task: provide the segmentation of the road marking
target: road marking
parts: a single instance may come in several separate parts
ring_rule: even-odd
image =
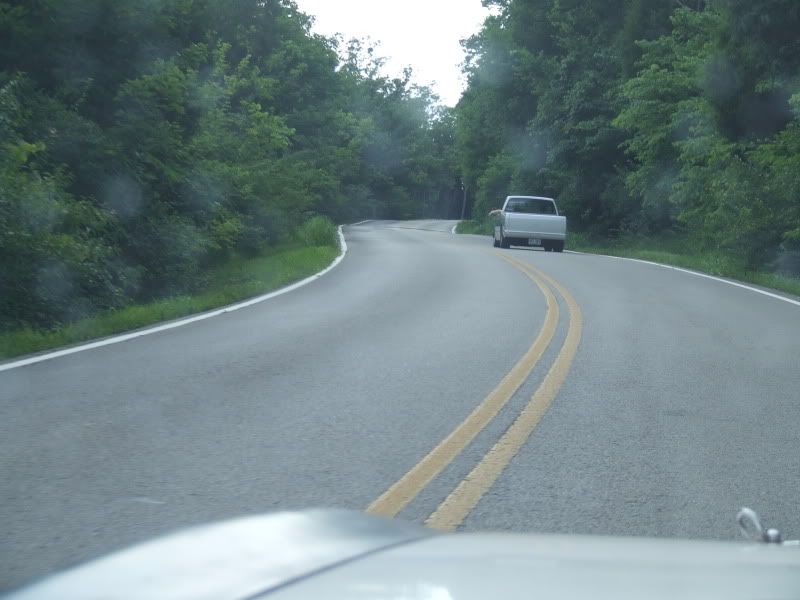
[[[338,230],[341,251],[335,260],[325,269],[311,276],[275,291],[258,297],[222,308],[203,313],[179,320],[145,329],[100,340],[1,364],[0,372],[9,370],[81,352],[115,344],[180,327],[243,309],[291,292],[316,280],[329,272],[341,263],[348,250],[341,225]]]
[[[451,230],[451,234],[455,235],[457,227],[460,222],[460,221],[453,226]]]
[[[570,317],[568,332],[558,356],[539,387],[527,405],[506,432],[476,466],[425,522],[427,526],[442,530],[452,530],[460,525],[498,478],[529,437],[545,413],[558,392],[568,373],[580,342],[582,331],[582,313],[577,303],[568,291],[555,280],[530,265],[525,266],[558,290],[568,306]]]
[[[442,470],[450,464],[493,419],[527,378],[544,353],[553,338],[559,318],[558,304],[553,293],[539,276],[511,263],[535,283],[545,297],[548,306],[543,324],[534,342],[522,357],[489,395],[474,409],[470,415],[426,456],[379,497],[368,506],[367,512],[378,515],[391,517],[396,515],[416,497]]]
[[[367,219],[369,220],[365,220],[355,223],[354,223],[349,226],[357,226],[365,224],[373,221],[373,219]]]
[[[567,253],[601,257],[640,263],[672,270],[722,283],[750,291],[795,305],[800,307],[800,301],[741,283],[734,281],[688,269],[641,259],[637,259],[633,258],[573,251],[566,251]]]

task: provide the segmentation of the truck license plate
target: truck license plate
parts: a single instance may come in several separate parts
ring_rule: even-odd
[[[528,241],[528,245],[531,246],[540,246],[542,241],[538,238],[529,238]]]

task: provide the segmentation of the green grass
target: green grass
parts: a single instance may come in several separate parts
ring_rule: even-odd
[[[687,235],[666,235],[650,237],[625,237],[613,240],[598,238],[591,238],[581,233],[571,233],[567,239],[567,249],[584,252],[640,259],[694,270],[717,276],[738,280],[800,296],[800,278],[768,272],[748,270],[741,261],[720,251],[704,250]]]
[[[208,284],[205,289],[196,294],[172,297],[140,305],[133,305],[117,310],[103,313],[51,330],[22,329],[8,332],[0,332],[0,358],[8,358],[132,330],[156,323],[216,308],[277,289],[318,272],[330,264],[339,253],[338,248],[327,246],[298,248],[283,248],[265,256],[249,259],[235,259],[212,270],[208,275]]]
[[[458,223],[456,227],[456,233],[461,234],[493,235],[494,230],[493,225],[490,221],[481,221],[465,220]]]
[[[647,237],[635,237],[631,236],[612,239],[590,237],[584,234],[571,232],[567,238],[566,249],[583,252],[641,259],[690,269],[722,277],[738,280],[800,296],[800,278],[768,272],[748,270],[740,261],[722,252],[705,250],[688,236],[678,234]],[[456,228],[457,233],[492,235],[493,231],[491,222],[461,221]]]

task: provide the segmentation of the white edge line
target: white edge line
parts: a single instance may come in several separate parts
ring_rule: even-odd
[[[367,219],[369,220],[365,220],[355,223],[351,224],[351,226],[356,226],[368,223],[373,221],[373,219]]]
[[[459,220],[452,228],[451,230],[451,234],[455,235],[457,227],[460,222]]]
[[[116,336],[76,346],[6,363],[0,364],[0,372],[33,364],[81,352],[127,341],[148,335],[173,329],[243,309],[291,292],[316,280],[329,272],[341,263],[347,252],[348,248],[340,225],[337,230],[340,246],[340,253],[329,266],[317,273],[304,279],[272,292],[245,301],[179,320],[130,333]]]
[[[747,290],[772,298],[783,301],[796,306],[800,306],[800,301],[734,281],[683,268],[645,260],[632,258],[572,251],[565,251],[572,254],[578,254],[596,256],[640,263],[659,267],[711,280]]]

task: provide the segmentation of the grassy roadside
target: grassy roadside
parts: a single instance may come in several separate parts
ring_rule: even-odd
[[[690,269],[713,275],[750,283],[800,296],[800,278],[774,273],[750,270],[734,258],[720,251],[701,250],[689,237],[677,235],[648,238],[622,238],[618,240],[601,240],[590,238],[581,234],[573,233],[568,237],[567,248],[578,251],[646,260]]]
[[[467,220],[461,221],[456,225],[456,233],[462,234],[493,235],[494,232],[492,223],[488,221],[480,221]]]
[[[757,285],[800,296],[800,278],[773,273],[748,270],[737,260],[721,252],[703,250],[687,236],[676,235],[642,238],[626,237],[613,240],[592,237],[579,233],[569,233],[566,246],[568,250],[646,260],[681,267]],[[492,235],[491,224],[486,222],[464,221],[458,224],[455,232],[485,235]]]
[[[309,247],[283,247],[265,256],[248,259],[235,259],[212,270],[208,275],[208,285],[200,292],[196,294],[172,297],[141,305],[133,305],[117,310],[99,314],[53,330],[22,329],[8,332],[0,332],[0,360],[132,330],[156,323],[223,306],[271,291],[314,274],[328,266],[340,252],[338,248],[326,245]]]

